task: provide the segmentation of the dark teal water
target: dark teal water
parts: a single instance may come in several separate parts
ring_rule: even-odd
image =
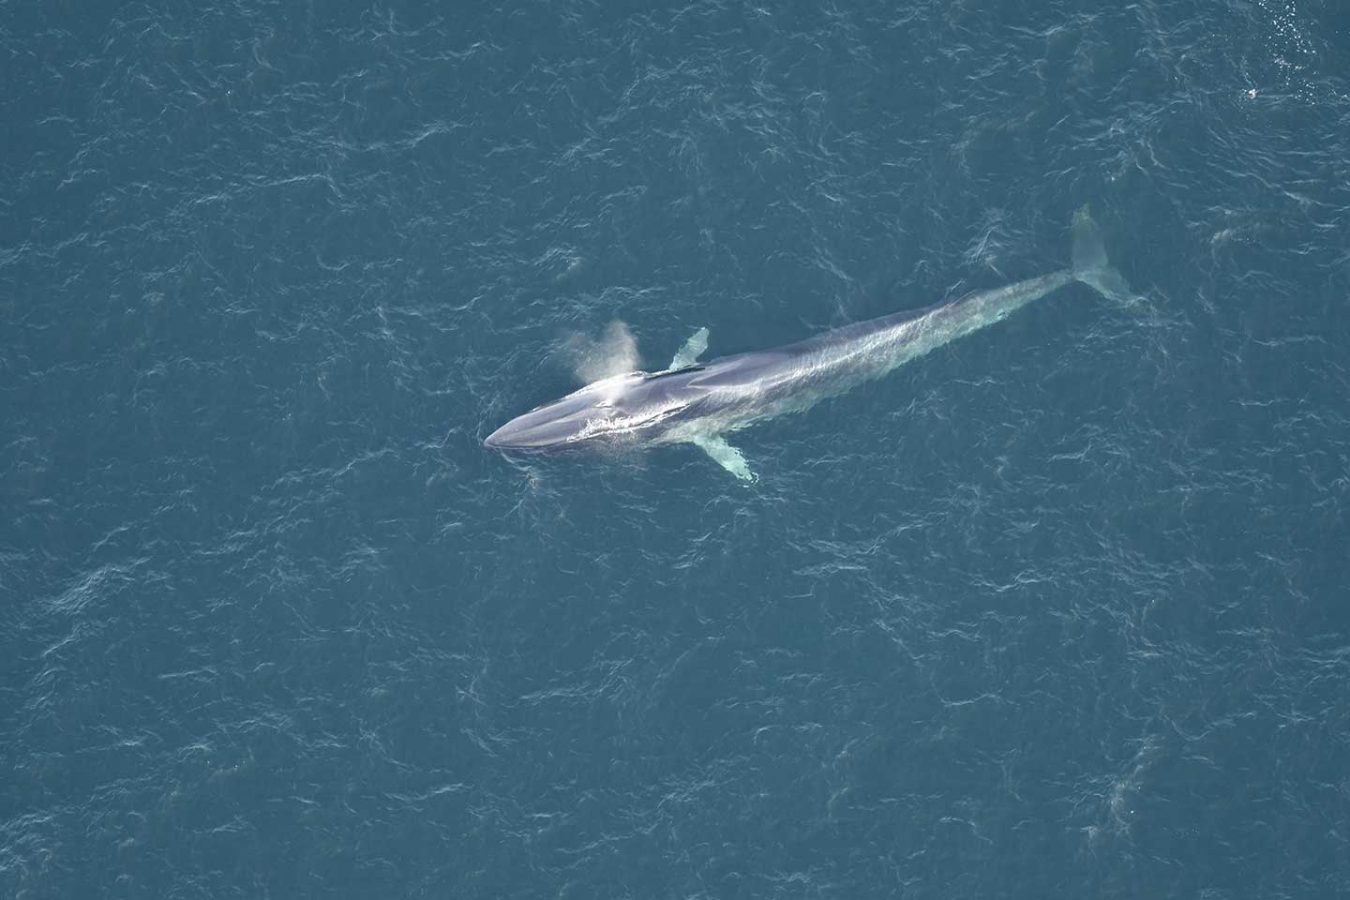
[[[715,1],[674,8],[580,2],[492,9],[264,4],[0,4],[0,897],[195,897],[1335,897],[1350,893],[1350,16],[1333,0],[791,4],[755,8]],[[505,460],[480,439],[510,417],[574,387],[568,346],[624,321],[655,369],[700,325],[711,328],[711,356],[757,349],[1063,267],[1072,210],[1090,201],[1146,310],[1122,310],[1076,286],[847,396],[737,436],[761,482],[744,488],[693,448],[593,459]]]

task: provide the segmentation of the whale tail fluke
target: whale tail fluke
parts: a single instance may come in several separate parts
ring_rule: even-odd
[[[1088,206],[1084,205],[1075,214],[1073,221],[1072,272],[1077,279],[1093,288],[1109,300],[1125,306],[1132,306],[1142,299],[1133,293],[1121,273],[1110,265],[1099,227],[1092,217]]]

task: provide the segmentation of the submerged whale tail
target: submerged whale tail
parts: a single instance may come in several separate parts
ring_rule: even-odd
[[[1131,305],[1139,299],[1131,290],[1121,273],[1110,265],[1099,227],[1092,218],[1088,206],[1084,205],[1075,214],[1073,221],[1072,271],[1075,278],[1095,289],[1109,300],[1126,305]]]

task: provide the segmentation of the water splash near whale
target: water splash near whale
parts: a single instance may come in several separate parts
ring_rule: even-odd
[[[619,375],[636,371],[642,366],[636,340],[625,322],[615,320],[610,323],[599,338],[577,333],[568,337],[563,348],[563,352],[568,361],[570,369],[581,384],[589,384]]]

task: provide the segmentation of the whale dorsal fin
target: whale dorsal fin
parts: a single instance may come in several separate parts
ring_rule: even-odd
[[[708,341],[708,329],[704,327],[697,330],[674,356],[669,367],[670,371],[688,368],[694,365],[700,356],[706,349]]]
[[[692,442],[706,452],[712,459],[737,478],[749,484],[758,480],[758,476],[751,470],[742,453],[719,435],[695,438]]]

